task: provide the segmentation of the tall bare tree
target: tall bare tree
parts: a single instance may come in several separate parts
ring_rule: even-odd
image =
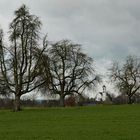
[[[44,81],[40,81],[40,83],[36,84],[36,82],[39,76],[39,72],[37,68],[42,54],[43,54],[44,48],[40,51],[38,59],[32,55],[36,52],[39,45],[38,43],[39,41],[39,33],[41,25],[41,23],[38,17],[30,14],[28,8],[24,5],[23,5],[16,11],[15,12],[15,17],[11,23],[10,26],[10,32],[9,30],[10,38],[9,36],[10,43],[10,47],[5,46],[3,42],[3,34],[1,30],[0,35],[0,67],[2,75],[4,79],[5,83],[8,88],[9,92],[15,95],[14,110],[19,112],[20,108],[20,99],[21,95],[31,92],[44,83]]]
[[[46,55],[43,56],[44,58],[42,62],[42,67],[43,65],[42,72],[42,78],[44,78],[49,79],[49,80],[46,85],[44,85],[41,87],[47,90],[52,94],[59,95],[60,97],[60,105],[64,107],[64,100],[67,95],[76,94],[80,95],[81,97],[87,88],[90,89],[95,86],[96,82],[100,79],[95,75],[95,71],[94,71],[92,62],[93,62],[92,58],[89,57],[81,51],[80,46],[80,45],[72,43],[71,41],[67,40],[63,40],[58,42],[50,44],[46,52]],[[45,67],[48,66],[49,64],[49,67]]]
[[[131,104],[133,103],[133,100],[132,99],[135,94],[139,92],[140,92],[140,59],[136,57],[132,56],[128,56],[125,63],[121,66],[117,63],[114,63],[111,68],[110,71],[110,77],[114,83],[115,83],[117,88],[122,92],[120,93],[127,95],[128,97],[128,103]]]

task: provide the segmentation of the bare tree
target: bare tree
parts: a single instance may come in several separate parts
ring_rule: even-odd
[[[86,89],[92,89],[95,85],[98,80],[99,80],[98,76],[95,75],[95,71],[94,71],[92,62],[93,62],[92,58],[89,57],[81,51],[80,46],[79,44],[73,44],[71,41],[67,40],[63,40],[58,42],[50,44],[47,50],[43,60],[42,63],[43,68],[42,69],[42,78],[44,78],[49,79],[49,80],[46,85],[43,85],[42,88],[49,91],[52,94],[59,95],[60,97],[60,105],[64,107],[64,100],[67,95],[77,94],[80,96],[82,96]],[[45,67],[48,66],[49,64],[49,67]]]
[[[128,103],[131,104],[133,103],[133,100],[132,99],[134,95],[140,91],[140,59],[136,57],[132,56],[128,56],[125,63],[121,67],[118,63],[114,63],[110,70],[110,77],[114,83],[115,83],[117,88],[122,92],[120,93],[127,95],[128,97]]]
[[[39,45],[38,43],[39,41],[39,33],[41,25],[39,18],[34,15],[30,15],[28,8],[24,5],[23,5],[16,11],[15,12],[15,17],[11,23],[10,26],[10,32],[9,30],[10,38],[9,36],[10,43],[10,47],[6,47],[3,42],[3,34],[1,30],[0,35],[0,69],[6,85],[10,93],[14,94],[15,96],[14,108],[15,112],[20,110],[20,99],[21,95],[31,92],[44,83],[44,81],[40,81],[40,83],[36,84],[36,82],[39,76],[39,72],[37,68],[42,54],[43,54],[44,48],[40,51],[38,59],[32,55],[36,52]]]

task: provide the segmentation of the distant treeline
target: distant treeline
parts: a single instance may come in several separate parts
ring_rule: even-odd
[[[128,103],[128,99],[127,96],[123,95],[119,95],[119,96],[112,98],[112,100],[108,99],[110,98],[106,98],[106,100],[102,101],[97,101],[93,98],[85,98],[85,99],[81,101],[77,101],[77,100],[74,96],[68,97],[70,98],[65,99],[65,106],[73,107],[74,106],[92,106],[102,104],[113,104],[115,105],[126,104]],[[33,99],[35,100],[28,99],[26,100],[21,100],[20,103],[23,108],[26,107],[42,107],[40,108],[47,107],[56,107],[60,106],[59,101],[60,100],[39,100]],[[12,109],[13,105],[13,99],[7,98],[1,98],[0,101],[0,108],[3,109]],[[133,97],[133,103],[136,104],[140,104],[140,94],[138,94]]]

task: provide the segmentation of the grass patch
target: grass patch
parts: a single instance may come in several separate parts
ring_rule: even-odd
[[[140,105],[118,105],[120,106],[111,105],[109,106],[102,106],[86,107],[64,108],[53,108],[33,109],[29,108],[19,112],[15,113],[11,111],[7,110],[0,110],[0,140],[140,140]]]

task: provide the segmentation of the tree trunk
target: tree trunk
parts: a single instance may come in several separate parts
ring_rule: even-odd
[[[15,95],[14,106],[14,111],[16,112],[21,110],[20,105],[20,95]]]
[[[128,96],[128,104],[132,104],[133,103],[132,96]]]
[[[61,107],[65,107],[65,103],[64,100],[65,102],[65,97],[62,95],[60,95],[60,105]]]

